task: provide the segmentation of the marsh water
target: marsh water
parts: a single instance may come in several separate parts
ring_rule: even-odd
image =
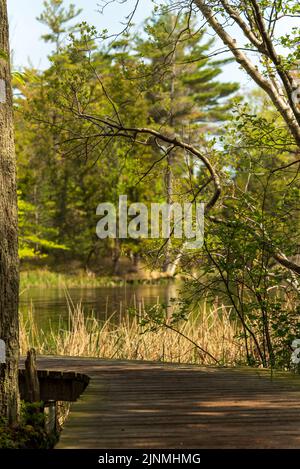
[[[68,320],[68,301],[75,305],[81,303],[86,316],[93,314],[99,319],[104,320],[112,315],[117,320],[127,313],[128,308],[133,308],[137,309],[151,306],[155,304],[170,304],[172,298],[177,298],[179,286],[173,282],[160,284],[139,284],[135,285],[127,284],[123,286],[104,287],[70,288],[66,291],[60,288],[38,288],[40,287],[29,288],[22,292],[20,299],[20,313],[26,317],[28,316],[28,311],[32,310],[37,325],[44,330],[49,328],[52,325],[57,325],[60,320]]]

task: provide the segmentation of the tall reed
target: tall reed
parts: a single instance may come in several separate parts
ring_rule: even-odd
[[[30,347],[34,347],[39,354],[54,355],[92,357],[99,357],[109,359],[120,359],[202,364],[215,364],[214,356],[221,365],[236,365],[246,362],[244,347],[237,338],[240,333],[240,327],[237,320],[233,318],[231,309],[224,306],[208,306],[205,302],[198,314],[190,315],[186,321],[182,321],[171,328],[161,327],[154,331],[146,332],[137,316],[133,317],[127,314],[118,319],[113,315],[105,321],[99,321],[92,314],[86,318],[81,304],[74,305],[68,300],[68,325],[61,321],[57,328],[49,326],[47,331],[41,330],[38,326],[31,308],[26,319],[21,316],[20,325],[20,335],[21,353],[25,354]],[[138,316],[146,314],[144,310]]]

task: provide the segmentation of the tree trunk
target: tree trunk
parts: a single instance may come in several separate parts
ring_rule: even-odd
[[[173,202],[173,175],[172,170],[174,161],[172,153],[170,153],[167,158],[167,170],[166,179],[167,199],[167,203],[169,207],[170,211],[170,207]],[[165,257],[163,265],[163,272],[167,273],[172,263],[172,243],[171,236],[167,241],[165,248]]]
[[[115,275],[116,276],[120,274],[120,257],[121,253],[120,244],[120,240],[118,239],[114,239],[114,244],[112,253],[112,257],[113,275]]]
[[[9,53],[9,40],[7,10],[6,0],[0,0],[0,49],[1,53],[0,64],[0,195],[0,339],[5,342],[6,354],[6,363],[0,365],[0,416],[7,418],[10,424],[16,423],[18,416],[18,368],[19,348],[18,305],[19,283],[18,243],[17,222],[16,170],[14,140],[12,95]]]
[[[172,75],[170,93],[170,98],[171,102],[170,110],[171,116],[170,114],[169,124],[172,129],[175,129],[175,122],[174,115],[175,111],[174,106],[176,99],[176,62],[176,48],[173,53],[172,59],[173,63],[172,66]],[[167,204],[169,204],[169,209],[173,201],[173,167],[175,160],[173,153],[174,152],[168,153],[167,162],[166,186],[167,190]],[[165,258],[163,266],[163,272],[167,273],[171,267],[172,263],[172,241],[170,236],[167,242],[165,252]],[[176,23],[174,21],[173,28],[176,28]]]

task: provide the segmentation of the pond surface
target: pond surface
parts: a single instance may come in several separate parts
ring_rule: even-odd
[[[151,306],[158,303],[163,304],[169,304],[172,297],[176,298],[179,286],[173,282],[156,285],[129,285],[109,287],[70,288],[66,291],[60,288],[42,288],[36,287],[27,289],[22,292],[20,299],[20,313],[26,317],[28,316],[28,311],[32,309],[34,317],[38,326],[46,330],[51,323],[53,325],[58,324],[60,318],[64,320],[68,320],[68,296],[74,305],[81,303],[84,311],[87,316],[93,312],[96,317],[104,320],[113,314],[117,320],[126,313],[126,310],[130,307],[138,309],[144,306]]]

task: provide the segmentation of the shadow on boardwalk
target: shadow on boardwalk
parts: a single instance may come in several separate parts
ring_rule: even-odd
[[[221,448],[300,448],[300,377],[280,374],[272,380],[270,374],[263,371],[214,368],[141,362],[111,361],[95,359],[56,357],[43,357],[38,360],[39,369],[74,371],[89,375],[91,380],[87,389],[78,401],[72,405],[72,410],[57,448]]]

